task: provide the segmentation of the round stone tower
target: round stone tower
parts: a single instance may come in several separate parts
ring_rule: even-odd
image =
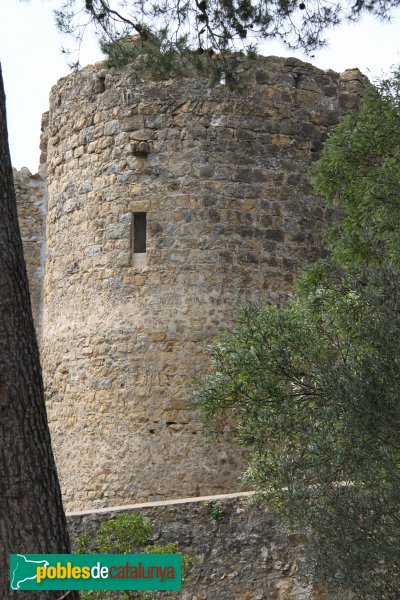
[[[320,255],[322,231],[328,217],[325,204],[312,193],[307,176],[312,161],[318,154],[329,126],[338,120],[340,111],[354,108],[358,101],[359,73],[351,70],[342,77],[332,71],[324,72],[297,60],[259,57],[254,60],[242,59],[235,65],[245,89],[240,90],[194,77],[157,81],[137,64],[118,71],[99,64],[60,80],[51,93],[47,153],[49,189],[42,350],[50,423],[65,503],[68,510],[237,491],[242,467],[239,451],[231,444],[229,427],[219,444],[206,443],[190,402],[192,378],[204,372],[207,346],[233,319],[244,301],[284,301],[296,274]]]

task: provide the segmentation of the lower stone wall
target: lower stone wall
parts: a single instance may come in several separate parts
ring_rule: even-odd
[[[247,498],[223,498],[206,502],[194,499],[181,504],[150,506],[132,509],[151,519],[155,524],[152,540],[158,545],[177,540],[179,544],[179,551],[192,557],[194,562],[182,591],[170,593],[160,592],[160,597],[189,600],[348,600],[343,597],[330,596],[319,586],[313,583],[305,568],[305,536],[301,534],[288,534],[272,515],[259,508],[250,505]],[[68,516],[69,529],[72,541],[84,533],[95,533],[100,522],[122,513],[115,511]]]

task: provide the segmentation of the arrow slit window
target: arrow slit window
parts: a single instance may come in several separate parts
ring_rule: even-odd
[[[147,214],[144,212],[132,213],[131,230],[131,248],[132,266],[139,267],[144,267],[146,264],[147,238]]]

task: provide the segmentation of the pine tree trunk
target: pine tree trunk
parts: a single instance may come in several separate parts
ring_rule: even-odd
[[[40,362],[31,309],[28,284],[19,229],[6,123],[5,96],[0,66],[0,598],[37,599],[56,599],[62,596],[63,592],[11,592],[9,585],[9,553],[68,553],[70,548],[60,490],[52,449],[45,407]],[[71,592],[66,599],[71,600],[77,595]]]

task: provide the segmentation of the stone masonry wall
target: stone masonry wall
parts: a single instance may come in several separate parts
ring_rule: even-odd
[[[331,214],[310,187],[307,173],[329,130],[342,113],[357,107],[363,79],[356,69],[340,75],[331,71],[324,72],[298,60],[259,57],[255,60],[243,59],[237,68],[248,85],[243,93],[196,77],[157,81],[137,63],[119,71],[97,64],[61,80],[51,91],[48,133],[41,146],[47,157],[49,195],[42,351],[49,419],[65,503],[68,510],[130,503],[136,501],[212,494],[236,490],[243,463],[237,449],[229,443],[232,433],[227,426],[224,443],[206,444],[189,400],[192,377],[202,372],[206,364],[205,347],[232,321],[239,306],[246,301],[284,301],[297,274],[320,256],[322,232]],[[132,214],[147,212],[147,251],[137,264],[132,253]]]
[[[47,204],[47,192],[45,180],[38,174],[32,175],[27,167],[20,170],[13,170],[20,229],[23,244],[24,254],[29,282],[32,308],[37,334],[40,338],[42,315],[42,299],[44,278],[45,240],[45,231]]]
[[[307,572],[305,561],[307,541],[305,535],[298,533],[289,533],[279,524],[274,516],[261,509],[249,506],[247,500],[237,498],[206,502],[189,502],[178,505],[137,508],[130,512],[136,512],[152,520],[154,524],[154,531],[151,540],[156,545],[175,541],[179,542],[179,552],[193,557],[193,565],[181,592],[161,592],[159,597],[186,600],[349,600],[349,596],[328,594]],[[70,534],[73,541],[85,533],[94,536],[101,522],[125,513],[120,511],[113,513],[78,515],[67,517]],[[134,548],[138,552],[142,552],[143,548]]]

